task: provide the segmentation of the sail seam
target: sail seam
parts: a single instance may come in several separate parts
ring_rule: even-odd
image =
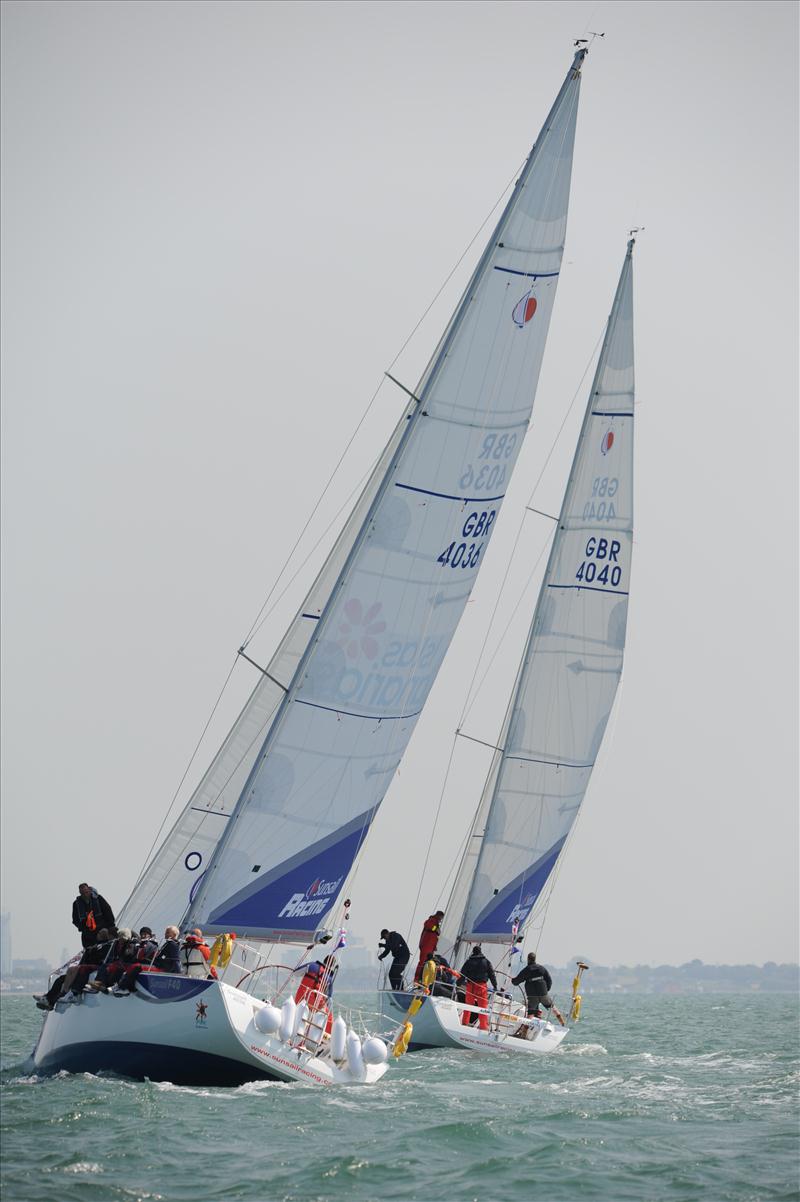
[[[521,762],[526,762],[539,763],[560,768],[588,769],[594,767],[594,762],[586,764],[576,764],[566,763],[560,760],[546,759],[507,754],[505,760],[513,760]]]
[[[560,272],[527,272],[502,266],[494,265],[493,270],[533,279],[546,278],[551,278],[559,276]]]
[[[592,591],[613,596],[628,596],[629,592],[620,590],[612,590],[583,585],[569,585],[548,583],[547,587],[551,588],[568,590],[568,589],[580,591]]]
[[[295,697],[294,699],[295,703],[337,714],[339,716],[344,716],[379,721],[396,721],[416,717],[421,713],[421,709],[410,714],[392,715],[385,715],[365,713],[357,713],[339,708],[331,707],[308,701]]]
[[[469,504],[474,503],[487,503],[497,501],[504,499],[505,494],[492,497],[466,497],[458,495],[446,494],[407,484],[399,483],[395,482],[395,487],[405,490],[412,491],[437,498],[458,501]]]

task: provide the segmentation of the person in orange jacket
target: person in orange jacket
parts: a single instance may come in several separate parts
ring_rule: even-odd
[[[333,989],[333,981],[338,968],[333,956],[328,956],[322,961],[313,961],[304,966],[305,972],[295,994],[295,1002],[307,1001],[310,1011],[322,1010],[327,1014],[326,1033],[331,1034],[333,1018],[329,1003]]]
[[[424,964],[434,953],[438,944],[439,935],[441,930],[441,921],[444,916],[444,912],[439,910],[425,920],[419,942],[420,957],[415,973],[415,981],[420,981]]]

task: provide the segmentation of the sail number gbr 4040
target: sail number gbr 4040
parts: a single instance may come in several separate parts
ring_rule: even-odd
[[[496,510],[473,511],[469,514],[461,530],[462,541],[454,540],[442,552],[437,558],[437,562],[453,569],[460,568],[464,569],[475,568],[485,545],[496,516]]]
[[[618,540],[595,536],[591,536],[587,541],[584,552],[585,557],[575,575],[576,580],[585,584],[608,585],[615,589],[622,579],[622,567],[617,563],[622,543]]]

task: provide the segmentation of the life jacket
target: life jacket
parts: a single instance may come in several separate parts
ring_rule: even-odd
[[[205,979],[209,976],[208,963],[210,951],[207,945],[190,935],[181,946],[180,955],[182,969],[187,977]]]

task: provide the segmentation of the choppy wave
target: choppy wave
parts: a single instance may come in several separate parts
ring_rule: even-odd
[[[759,1016],[715,999],[591,998],[581,1021],[555,1056],[493,1059],[451,1050],[425,1051],[402,1058],[377,1088],[332,1090],[260,1081],[229,1089],[178,1086],[89,1074],[43,1077],[24,1071],[39,1016],[22,998],[4,999],[4,1202],[212,1202],[417,1202],[547,1198],[549,1202],[574,1202],[574,1198],[620,1202],[766,1202],[795,1196],[798,1064],[796,1000],[759,997]],[[760,1046],[753,1029],[769,1031],[769,1046]]]

